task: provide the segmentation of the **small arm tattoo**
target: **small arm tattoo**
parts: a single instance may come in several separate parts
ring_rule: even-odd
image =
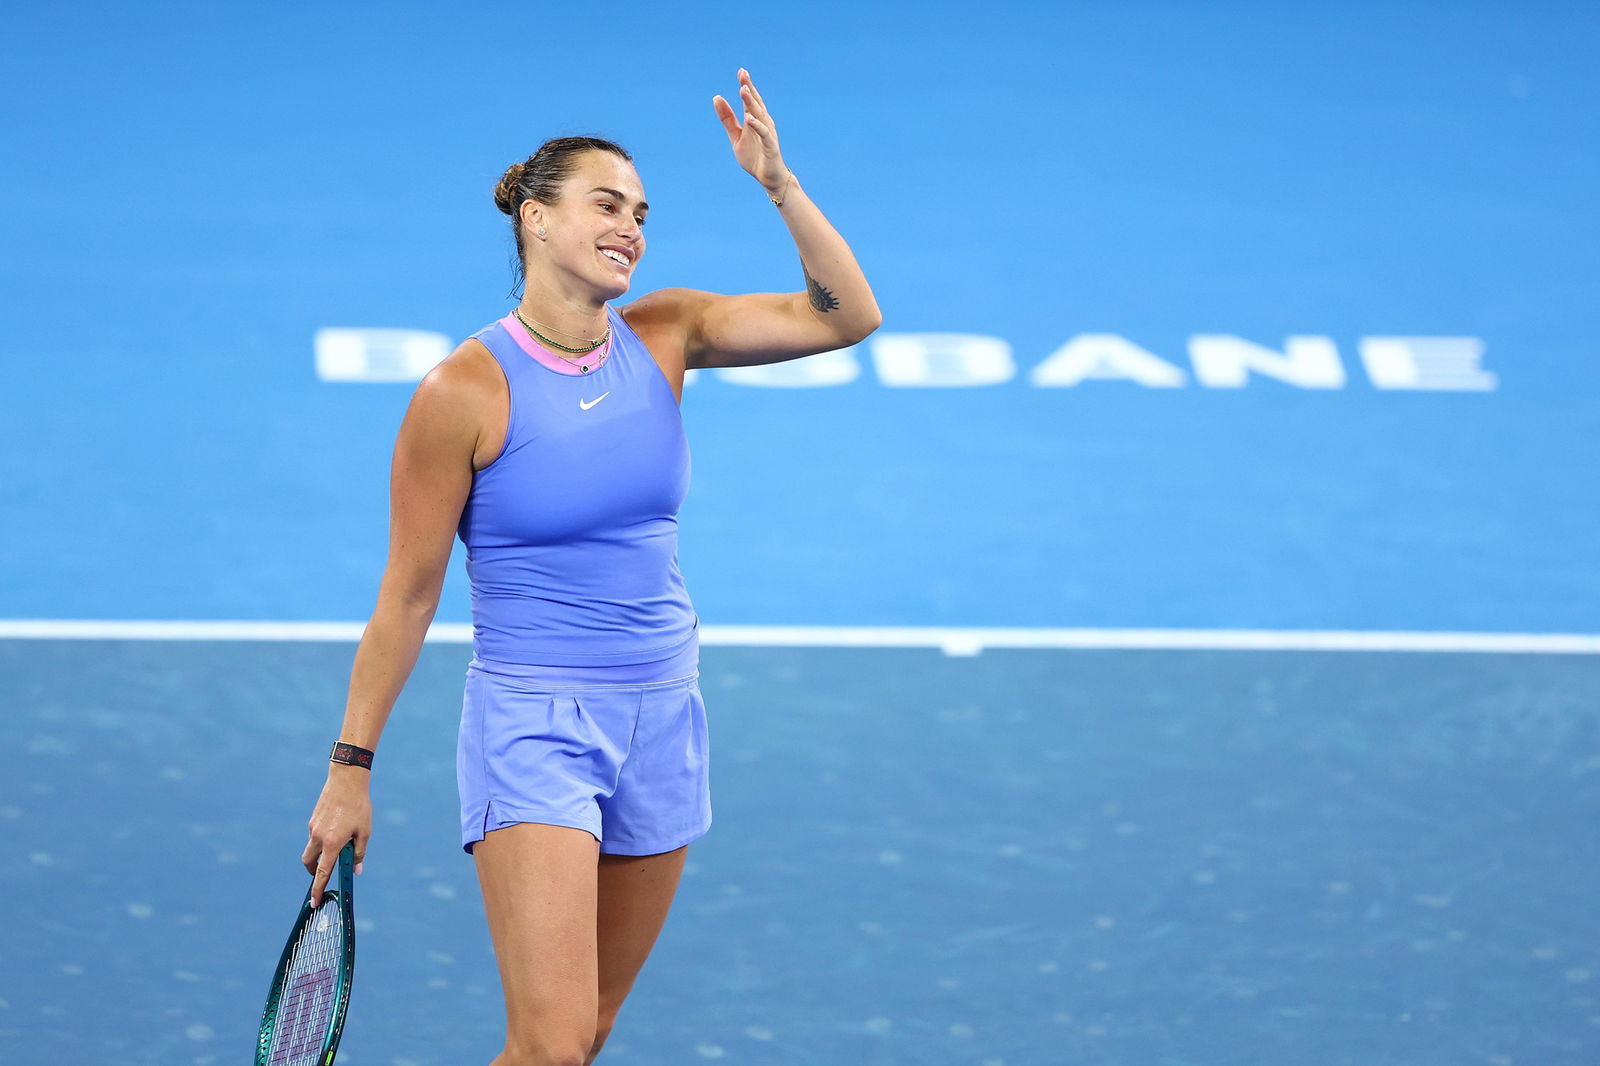
[[[810,303],[813,308],[819,312],[825,313],[839,308],[839,302],[829,289],[821,285],[803,266]]]

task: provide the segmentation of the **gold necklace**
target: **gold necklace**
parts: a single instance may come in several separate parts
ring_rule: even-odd
[[[581,362],[585,355],[564,355],[558,352],[552,354],[572,365],[576,365],[580,372],[586,374],[602,365],[608,357],[610,329],[608,324],[606,332],[594,345],[581,351],[591,354],[597,346],[606,345],[593,363]],[[517,319],[530,334],[546,344],[561,348],[569,352],[580,351],[559,345],[545,337],[536,330],[514,309]]]
[[[560,334],[565,337],[574,338],[584,341],[587,343],[589,339],[586,335],[573,334],[567,331],[560,330],[550,326],[537,320],[525,320],[535,324],[548,331]]]
[[[605,332],[600,338],[579,347],[570,347],[553,340],[541,333],[521,315],[519,309],[514,308],[513,313],[521,324],[535,337],[547,345],[560,351],[572,355],[581,356],[592,352],[600,347],[610,338],[610,327],[608,322]],[[553,333],[562,331],[552,329]]]
[[[592,369],[595,369],[605,362],[609,352],[608,344],[600,353],[598,358],[594,361],[593,365],[579,364],[577,359],[573,357],[559,356],[571,364],[576,364],[581,373],[586,374]],[[603,338],[604,341],[609,338]]]

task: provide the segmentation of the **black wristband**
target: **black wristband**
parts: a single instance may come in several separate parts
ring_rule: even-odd
[[[329,757],[330,761],[338,763],[360,767],[370,771],[374,755],[373,751],[351,744],[343,742],[335,742]]]

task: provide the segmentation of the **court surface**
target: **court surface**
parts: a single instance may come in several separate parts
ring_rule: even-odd
[[[1600,814],[1596,656],[994,651],[952,658],[933,650],[710,648],[704,686],[714,719],[716,825],[694,846],[676,910],[605,1055],[618,1062],[1107,1063],[1578,1063],[1591,1061],[1600,1025],[1594,850],[1583,846]],[[304,883],[287,862],[303,844],[304,799],[319,787],[327,708],[344,690],[348,645],[11,642],[0,646],[0,667],[24,697],[0,770],[14,785],[3,809],[11,930],[2,1038],[16,1061],[238,1061],[251,1041],[267,979]],[[455,847],[453,735],[467,648],[431,645],[397,710],[374,789],[379,821],[358,896],[358,974],[341,1063],[486,1063],[498,1049],[502,1006],[471,867]]]
[[[505,313],[510,238],[488,195],[502,169],[551,135],[595,132],[630,146],[653,208],[634,293],[676,284],[725,292],[798,288],[799,266],[767,199],[732,163],[708,101],[748,65],[771,106],[790,166],[855,248],[886,314],[882,331],[856,348],[761,372],[701,372],[683,400],[696,469],[682,524],[682,569],[708,631],[702,679],[713,729],[715,828],[692,852],[678,904],[602,1063],[1587,1065],[1600,1057],[1600,937],[1592,904],[1600,763],[1600,489],[1593,458],[1600,428],[1599,14],[1570,4],[831,4],[739,10],[697,4],[537,11],[510,5],[118,5],[14,4],[0,39],[0,509],[0,1062],[240,1062],[305,878],[294,862],[344,696],[352,647],[314,627],[365,619],[384,563],[388,449],[426,357]],[[456,845],[452,747],[467,647],[430,643],[381,745],[374,850],[360,882],[357,980],[340,1063],[437,1066],[489,1061],[502,1010],[471,866]],[[1014,643],[1072,631],[1084,647],[898,646],[885,632],[1006,626]],[[1479,651],[1293,650],[1304,631],[1356,634]],[[1112,648],[1133,629],[1208,635],[1213,648]],[[450,638],[469,617],[459,551],[437,617]],[[825,646],[754,646],[795,625]],[[196,623],[183,639],[150,639],[139,623]],[[1281,650],[1214,650],[1241,629]]]

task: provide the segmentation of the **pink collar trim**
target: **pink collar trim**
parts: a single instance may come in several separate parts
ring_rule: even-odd
[[[515,342],[533,359],[550,370],[570,376],[585,376],[578,366],[557,356],[536,341],[512,312],[499,321]],[[609,358],[610,353],[608,346],[601,361],[591,366],[590,374]]]

